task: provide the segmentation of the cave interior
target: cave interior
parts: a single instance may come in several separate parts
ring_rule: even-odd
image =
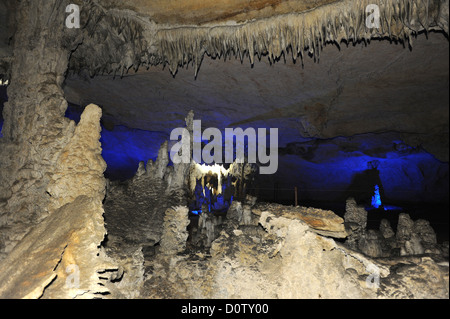
[[[390,0],[382,6],[406,7],[409,15],[383,9],[382,17],[387,20],[394,16],[389,29],[364,30],[361,14],[339,19],[335,18],[369,2],[324,0],[244,1],[168,1],[135,0],[124,3],[112,0],[72,1],[80,7],[80,26],[69,29],[64,23],[70,11],[63,12],[69,1],[38,1],[34,4],[4,0],[0,5],[1,22],[0,73],[0,154],[1,164],[0,221],[2,260],[12,263],[15,249],[31,229],[74,201],[69,195],[73,188],[84,188],[82,172],[60,185],[54,175],[63,174],[63,165],[54,159],[66,154],[63,135],[77,134],[86,106],[94,103],[100,110],[100,156],[106,164],[98,179],[105,181],[99,192],[106,231],[100,245],[118,260],[129,258],[133,247],[139,247],[143,259],[140,263],[148,279],[149,267],[160,251],[172,251],[163,241],[167,236],[163,226],[171,206],[186,206],[188,220],[180,234],[187,230],[185,253],[208,255],[221,233],[217,230],[234,211],[239,211],[238,225],[255,224],[256,208],[250,217],[245,212],[248,207],[312,208],[332,212],[344,220],[346,229],[353,227],[346,219],[350,198],[366,213],[364,235],[376,233],[387,219],[398,239],[403,218],[407,213],[412,221],[427,220],[436,237],[434,248],[416,255],[430,254],[446,261],[448,299],[449,187],[448,135],[449,131],[449,70],[448,1]],[[237,162],[237,140],[231,162],[200,161],[182,166],[172,162],[176,141],[170,137],[174,129],[188,127],[190,118],[201,120],[200,133],[191,140],[204,150],[213,141],[204,135],[207,128],[222,133],[210,155],[225,158],[226,128],[258,132],[276,128],[276,172],[269,174],[259,174],[268,161],[249,162],[253,146],[249,136],[244,138],[244,163]],[[290,34],[297,18],[304,25],[329,21],[330,17],[338,27],[337,34],[330,31],[333,23],[312,30],[310,36],[296,38]],[[399,246],[379,254],[360,246],[359,251],[370,257],[393,259],[406,255]],[[139,296],[192,296],[185,291],[175,293],[168,291]],[[56,282],[37,297],[58,297]],[[77,162],[66,167],[69,172],[84,171]],[[350,237],[337,236],[333,240],[344,246]],[[122,287],[122,297],[139,297]],[[87,181],[86,194],[96,193]],[[142,286],[150,292],[153,285],[148,282]],[[6,292],[15,297],[14,289],[5,287]],[[208,225],[215,225],[216,230],[209,234]],[[122,274],[110,282],[120,282]],[[242,296],[235,292],[223,296]],[[45,22],[49,16],[56,22]],[[266,144],[265,151],[274,153]],[[28,19],[34,14],[41,18]]]

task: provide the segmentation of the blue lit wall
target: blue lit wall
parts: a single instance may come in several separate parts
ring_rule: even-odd
[[[350,137],[341,137],[325,140],[313,140],[297,145],[291,150],[282,147],[280,150],[278,170],[277,174],[260,176],[254,193],[263,200],[293,203],[294,187],[298,188],[299,202],[310,200],[344,202],[350,196],[365,199],[370,206],[375,189],[375,185],[379,185],[379,192],[382,204],[386,205],[401,201],[410,202],[448,202],[449,194],[449,164],[440,162],[423,149],[408,146],[391,133],[384,134],[366,134]],[[155,160],[161,144],[168,139],[168,133],[143,131],[116,125],[111,131],[103,128],[101,140],[103,150],[102,154],[108,166],[105,175],[111,179],[127,179],[135,174],[139,161]],[[67,116],[76,120],[79,114],[68,109]],[[220,198],[212,201],[222,206]],[[191,210],[197,210],[202,208],[198,205]]]
[[[259,176],[259,195],[269,200],[276,200],[280,202],[293,203],[294,199],[294,186],[298,188],[299,201],[315,200],[344,202],[349,196],[368,199],[365,204],[371,204],[371,199],[374,194],[374,185],[379,185],[380,196],[383,204],[402,202],[448,202],[449,194],[449,164],[441,162],[424,150],[405,147],[397,147],[398,140],[390,140],[385,138],[378,140],[369,134],[352,138],[351,147],[346,148],[343,142],[347,138],[339,138],[322,141],[314,146],[314,151],[310,152],[306,150],[304,154],[282,154],[279,158],[279,170],[275,176]],[[372,174],[369,163],[377,162],[376,175]]]
[[[147,163],[148,159],[156,160],[159,149],[161,145],[168,137],[165,133],[157,132],[151,132],[142,130],[132,129],[122,126],[115,126],[112,131],[103,128],[100,141],[102,144],[102,155],[108,166],[105,175],[107,178],[124,180],[133,177],[141,160]]]

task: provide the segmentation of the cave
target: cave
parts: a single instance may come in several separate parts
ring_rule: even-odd
[[[449,299],[449,0],[185,0],[133,0],[125,2],[109,0],[46,0],[24,1],[4,0],[0,2],[0,284],[0,298],[13,299],[97,298],[114,299]]]

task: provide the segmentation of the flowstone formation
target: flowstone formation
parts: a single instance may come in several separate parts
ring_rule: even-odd
[[[105,180],[103,173],[106,166],[101,156],[101,147],[99,142],[101,109],[92,103],[86,107],[77,126],[65,147],[56,161],[56,170],[48,187],[50,198],[47,210],[41,215],[46,217],[25,235],[1,263],[2,272],[0,276],[0,297],[5,298],[92,298],[110,292],[105,283],[116,277],[118,268],[100,247],[106,234],[103,217],[103,201],[105,190]]]
[[[48,213],[47,207],[49,199],[46,189],[55,168],[56,160],[74,132],[74,123],[63,117],[67,104],[61,87],[68,64],[69,53],[78,43],[79,39],[74,32],[64,30],[64,25],[52,16],[52,12],[64,9],[66,1],[36,1],[32,3],[14,3],[16,21],[29,21],[29,23],[17,23],[11,50],[14,56],[6,74],[9,80],[8,91],[8,102],[4,104],[3,113],[4,122],[0,144],[0,226],[1,231],[0,246],[0,260],[4,258],[32,227],[38,224]],[[39,12],[40,19],[33,18]]]

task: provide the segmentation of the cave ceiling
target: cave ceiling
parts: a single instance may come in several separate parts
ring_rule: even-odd
[[[324,139],[370,133],[396,132],[410,145],[423,147],[441,160],[448,161],[449,44],[448,39],[448,0],[442,0],[334,1],[326,0],[255,0],[249,1],[227,0],[216,1],[208,0],[134,0],[125,2],[115,0],[79,1],[81,29],[64,29],[63,46],[75,47],[70,56],[69,67],[63,89],[68,103],[80,106],[95,103],[103,107],[103,124],[107,128],[119,125],[142,130],[168,133],[175,127],[183,126],[185,116],[192,109],[205,127],[278,127],[281,146],[310,139]],[[0,53],[0,75],[7,80],[14,39],[15,21],[11,14],[17,2],[4,1]],[[365,8],[373,2],[380,7],[380,28],[367,28],[365,24]]]
[[[427,38],[424,34],[418,35],[413,49],[400,43],[385,41],[373,41],[369,44],[329,45],[324,48],[319,61],[309,57],[295,63],[289,55],[283,56],[273,64],[265,56],[251,64],[247,58],[242,61],[233,57],[225,60],[205,56],[196,78],[192,67],[180,68],[174,77],[167,69],[160,66],[141,68],[136,72],[132,70],[123,76],[103,75],[92,77],[73,75],[67,77],[64,88],[67,100],[76,105],[85,105],[91,102],[102,106],[104,123],[151,131],[170,132],[173,128],[183,126],[185,115],[192,109],[204,128],[215,127],[222,129],[226,127],[279,127],[280,145],[312,138],[328,138],[368,133],[397,132],[410,139],[412,144],[424,144],[443,159],[448,151],[448,135],[449,69],[449,42],[442,33],[430,33]]]
[[[113,8],[128,9],[147,16],[152,20],[158,24],[185,25],[204,25],[209,23],[226,22],[232,21],[238,23],[254,19],[265,18],[280,14],[310,10],[319,6],[338,1],[334,0],[246,0],[189,0],[185,1],[173,0],[134,0],[125,2],[117,0],[104,0],[100,1],[105,8]]]

